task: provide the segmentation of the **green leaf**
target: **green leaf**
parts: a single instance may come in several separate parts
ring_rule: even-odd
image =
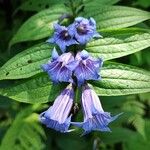
[[[123,105],[123,107],[122,107],[124,112],[128,112],[132,115],[128,118],[128,122],[133,125],[136,129],[143,137],[144,138],[146,138],[145,129],[145,121],[143,117],[143,116],[145,113],[145,105],[139,101],[137,101],[137,96],[130,96]]]
[[[145,120],[142,118],[143,117],[137,114],[135,115],[133,115],[130,119],[129,121],[133,124],[136,129],[143,137],[144,138],[146,138],[145,129]]]
[[[14,36],[10,42],[10,46],[16,43],[23,42],[23,41],[36,40],[44,38],[50,36],[50,35],[53,31],[53,25],[66,11],[65,7],[62,5],[56,5],[56,6],[49,8],[51,9],[44,10],[38,13],[27,20],[20,28]]]
[[[130,66],[117,63],[106,63],[100,73],[102,77],[102,80],[100,81],[95,81],[91,82],[96,92],[99,96],[111,96],[126,95],[140,93],[150,92],[150,73],[144,70],[140,69]]]
[[[132,116],[137,115],[141,116],[142,117],[144,115],[145,111],[144,112],[145,108],[144,104],[143,104],[140,102],[136,101],[137,97],[133,97],[129,98],[128,96],[128,98],[125,103],[124,102],[122,109],[123,107],[123,111],[126,111],[132,113]],[[132,122],[130,120],[129,118],[129,122]]]
[[[100,7],[94,6],[90,6],[92,7],[85,7],[85,10],[83,14],[84,17],[92,17],[96,20],[97,24],[97,28],[100,29],[115,29],[127,27],[132,26],[139,23],[144,21],[150,19],[150,13],[145,11],[144,11],[134,8],[119,6],[104,6]]]
[[[125,128],[117,127],[111,127],[112,132],[110,134],[109,132],[107,133],[103,132],[99,135],[97,135],[101,138],[99,139],[103,139],[104,143],[111,144],[120,142],[124,142],[128,141],[128,139],[133,137],[137,134],[131,130]]]
[[[103,33],[106,38],[101,39],[93,41],[88,44],[87,45],[86,50],[88,50],[93,56],[97,57],[101,57],[105,60],[107,60],[124,56],[144,49],[150,46],[150,33],[144,33],[149,31],[150,30],[136,29],[132,28],[134,29],[120,29],[119,31],[111,30],[107,32],[103,32]],[[0,80],[7,79],[16,79],[27,78],[32,76],[38,73],[42,72],[41,67],[41,65],[47,62],[50,58],[50,54],[53,47],[53,46],[46,43],[43,43],[30,48],[18,54],[12,58],[5,64],[0,68],[0,72],[1,76],[0,75]]]
[[[0,70],[0,75],[1,73],[0,80],[5,79],[11,79],[26,78],[30,77],[41,72],[41,65],[47,62],[50,58],[50,54],[53,47],[48,44],[44,43],[45,44],[40,44],[36,46],[30,48],[18,54],[7,62]]]
[[[128,30],[128,33],[119,33],[113,36],[108,37],[96,40],[94,40],[87,44],[86,50],[92,54],[94,56],[102,57],[104,60],[108,60],[112,59],[117,58],[131,54],[144,49],[150,46],[150,33],[133,33],[135,34],[130,33],[129,34],[130,30]]]
[[[19,81],[19,82],[6,88],[0,88],[0,94],[4,96],[6,96],[13,99],[17,101],[28,103],[44,103],[50,101],[54,101],[56,97],[60,94],[61,90],[64,88],[64,84],[60,86],[61,85],[53,85],[51,81],[50,80],[47,75],[39,75],[39,76],[29,79],[23,81]]]
[[[97,0],[91,0],[93,1],[89,0],[84,0],[85,7],[90,7],[91,5],[94,6],[92,5],[96,6],[95,5],[99,7],[99,6],[104,5],[112,5],[120,1],[121,0],[99,0],[101,1]]]
[[[90,82],[99,96],[110,96],[125,95],[139,93],[150,92],[150,73],[144,70],[135,68],[135,67],[130,66],[116,63],[112,63],[108,62],[110,63],[105,63],[104,66],[101,71],[102,80],[100,81]],[[4,96],[6,96],[15,100],[28,103],[43,103],[49,101],[53,101],[60,93],[60,92],[65,86],[61,84],[56,86],[57,85],[53,86],[52,84],[49,80],[48,75],[42,75],[23,81],[25,82],[20,81],[14,85],[6,87],[7,88],[0,88],[0,94]]]
[[[54,0],[56,1],[50,0],[43,0],[45,1],[37,0],[28,0],[23,3],[21,5],[18,9],[20,9],[26,11],[41,11],[41,10],[50,8],[54,5],[58,4],[59,1],[59,4],[64,2],[64,0]]]
[[[37,150],[41,150],[45,147],[42,141],[46,138],[45,135],[44,131],[40,125],[38,123],[38,115],[32,112],[34,110],[29,107],[20,112],[19,113],[11,126],[7,131],[2,141],[0,149],[3,150],[11,150],[13,147],[13,150],[23,150],[21,149],[27,150],[31,150],[35,149]]]
[[[125,143],[124,142],[123,149],[126,150],[142,150],[140,149],[145,150],[149,150],[150,145],[149,141],[150,139],[149,134],[150,136],[150,129],[149,131],[150,127],[150,122],[148,118],[146,121],[145,119],[145,128],[146,132],[145,132],[147,136],[147,139],[144,139],[141,135],[137,133],[137,135],[135,136],[129,136],[129,140]]]
[[[142,7],[146,8],[150,7],[150,1],[146,0],[138,0],[134,2],[134,6],[139,6],[140,5]]]
[[[115,37],[119,36],[122,37],[123,35],[124,38],[132,35],[132,36],[136,34],[149,33],[150,33],[150,30],[145,28],[131,27],[129,28],[115,29],[111,29],[101,30],[103,31],[99,30],[97,31],[101,32],[100,35],[101,33],[103,37],[111,37],[111,36]]]

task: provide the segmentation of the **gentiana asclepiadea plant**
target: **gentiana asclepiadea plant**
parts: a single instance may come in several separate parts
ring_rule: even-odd
[[[70,84],[66,88],[56,99],[53,105],[45,112],[41,113],[40,117],[40,121],[48,127],[61,132],[70,132],[69,127],[71,124],[75,126],[80,127],[84,129],[83,135],[90,133],[92,130],[105,131],[110,131],[109,126],[108,128],[109,123],[117,119],[120,114],[113,117],[111,117],[110,113],[104,111],[102,107],[98,97],[94,91],[94,90],[89,87],[87,81],[92,80],[102,80],[102,79],[99,73],[102,66],[103,62],[102,58],[93,58],[86,50],[77,48],[81,45],[85,45],[88,42],[94,38],[98,38],[102,37],[96,30],[96,21],[92,18],[88,19],[81,17],[77,17],[73,23],[67,27],[56,24],[54,26],[54,30],[55,30],[54,34],[51,38],[46,41],[50,43],[54,43],[59,46],[62,53],[63,54],[59,55],[55,48],[53,48],[51,61],[46,64],[42,64],[42,69],[47,72],[50,78],[54,84],[63,82],[67,82]],[[75,122],[71,121],[71,115],[72,117],[71,109],[73,105],[74,101],[74,93],[82,86],[82,92],[81,101],[83,109],[84,115],[84,122]],[[76,44],[74,51],[69,51],[69,47]]]

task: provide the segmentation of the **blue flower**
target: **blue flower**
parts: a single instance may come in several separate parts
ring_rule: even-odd
[[[90,41],[93,37],[101,37],[99,33],[97,32],[96,31],[96,23],[94,19],[92,18],[88,19],[81,17],[77,17],[74,22],[73,24],[68,27],[70,29],[68,30],[70,35],[75,37],[80,44],[85,44]]]
[[[73,92],[72,84],[69,84],[63,92],[58,96],[54,102],[53,106],[52,106],[46,111],[40,114],[40,118],[41,123],[45,124],[46,126],[50,128],[63,133],[72,131],[73,130],[68,130],[69,126],[70,126],[71,116],[70,112],[73,104],[74,90]]]
[[[110,113],[104,111],[102,107],[99,99],[95,92],[91,89],[90,88],[90,87],[86,85],[83,87],[82,98],[82,105],[84,113],[84,122],[72,122],[72,124],[78,127],[82,127],[84,130],[84,131],[83,135],[87,134],[93,130],[104,131],[110,131],[108,124],[116,119],[117,119],[120,114],[113,117],[111,117]]]
[[[72,53],[71,52],[65,53],[59,56],[55,48],[54,48],[52,52],[52,61],[48,62],[48,64],[46,64],[42,65],[42,69],[46,72],[47,72],[49,76],[54,83],[63,82],[73,82],[72,77],[72,72],[67,66],[70,62],[74,61],[74,57]]]
[[[53,43],[57,44],[60,48],[62,52],[65,52],[67,46],[74,45],[72,44],[77,44],[77,41],[73,38],[74,37],[70,35],[68,31],[68,28],[64,26],[60,26],[59,24],[54,24],[54,29],[55,31],[53,37],[47,40],[47,42],[52,43]]]
[[[79,86],[83,84],[85,81],[86,80],[99,80],[101,79],[99,73],[101,67],[103,62],[102,63],[102,59],[98,58],[99,59],[93,59],[89,54],[87,51],[83,50],[83,51],[77,53],[76,58],[75,56],[75,61],[72,62],[68,64],[68,68],[73,71],[74,71],[74,75],[76,76],[78,83]]]

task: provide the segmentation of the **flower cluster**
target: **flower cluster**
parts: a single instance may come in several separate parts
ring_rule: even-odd
[[[88,86],[87,81],[90,80],[101,80],[99,73],[102,66],[103,62],[101,58],[94,58],[85,50],[76,50],[76,52],[69,52],[71,51],[66,52],[68,47],[75,44],[80,45],[84,45],[92,39],[96,37],[97,38],[101,37],[99,33],[96,30],[96,23],[93,18],[87,19],[78,16],[72,24],[67,27],[56,24],[54,26],[55,31],[53,37],[46,42],[54,43],[59,46],[60,50],[63,52],[60,56],[55,48],[54,48],[52,52],[52,56],[51,60],[47,64],[43,64],[42,67],[43,70],[48,73],[49,76],[53,83],[68,82],[69,84],[56,99],[53,105],[45,112],[41,113],[40,117],[40,121],[48,127],[64,133],[65,132],[69,132],[73,130],[69,130],[70,124],[84,129],[83,135],[88,133],[93,130],[104,131],[110,131],[108,124],[117,118],[120,114],[113,117],[109,113],[104,111],[102,107],[99,99],[96,93]],[[84,116],[84,122],[71,122],[73,103],[74,105],[74,90],[78,88],[78,87],[82,87],[82,91],[81,100]]]
[[[62,26],[58,24],[55,24],[54,27],[55,32],[53,37],[47,40],[47,42],[52,43],[53,43],[57,44],[60,48],[62,52],[65,52],[67,47],[74,44],[85,44],[90,41],[93,37],[102,37],[96,31],[96,23],[94,19],[93,18],[87,19],[86,19],[82,17],[77,17],[74,22],[74,23],[68,26],[69,27]]]

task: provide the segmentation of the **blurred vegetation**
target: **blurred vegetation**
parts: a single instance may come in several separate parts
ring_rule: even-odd
[[[100,97],[102,104],[106,111],[113,112],[115,115],[119,112],[124,112],[124,114],[115,122],[110,125],[113,132],[111,133],[94,132],[84,137],[80,137],[81,131],[71,133],[67,134],[63,134],[59,133],[40,125],[37,121],[38,114],[46,108],[51,104],[51,101],[48,105],[36,104],[32,105],[18,102],[3,96],[0,96],[0,142],[2,145],[0,148],[2,150],[8,150],[4,145],[9,145],[14,149],[22,150],[23,149],[42,150],[40,149],[51,150],[120,150],[149,150],[150,148],[150,93],[146,93],[144,94],[139,94],[127,96],[122,96]],[[0,67],[11,58],[23,50],[34,45],[40,41],[45,41],[45,39],[40,40],[36,41],[32,41],[16,44],[10,48],[9,43],[11,39],[21,25],[29,18],[41,10],[51,8],[51,4],[52,5],[59,2],[59,0],[45,0],[41,2],[40,0],[0,0]],[[135,53],[121,58],[115,59],[114,61],[123,63],[128,64],[149,70],[150,70],[150,48]],[[116,3],[120,5],[139,8],[148,11],[150,10],[150,0],[121,0]],[[139,27],[143,27],[149,29],[150,22],[149,20],[135,26]],[[1,81],[0,87],[7,85],[18,81]]]

